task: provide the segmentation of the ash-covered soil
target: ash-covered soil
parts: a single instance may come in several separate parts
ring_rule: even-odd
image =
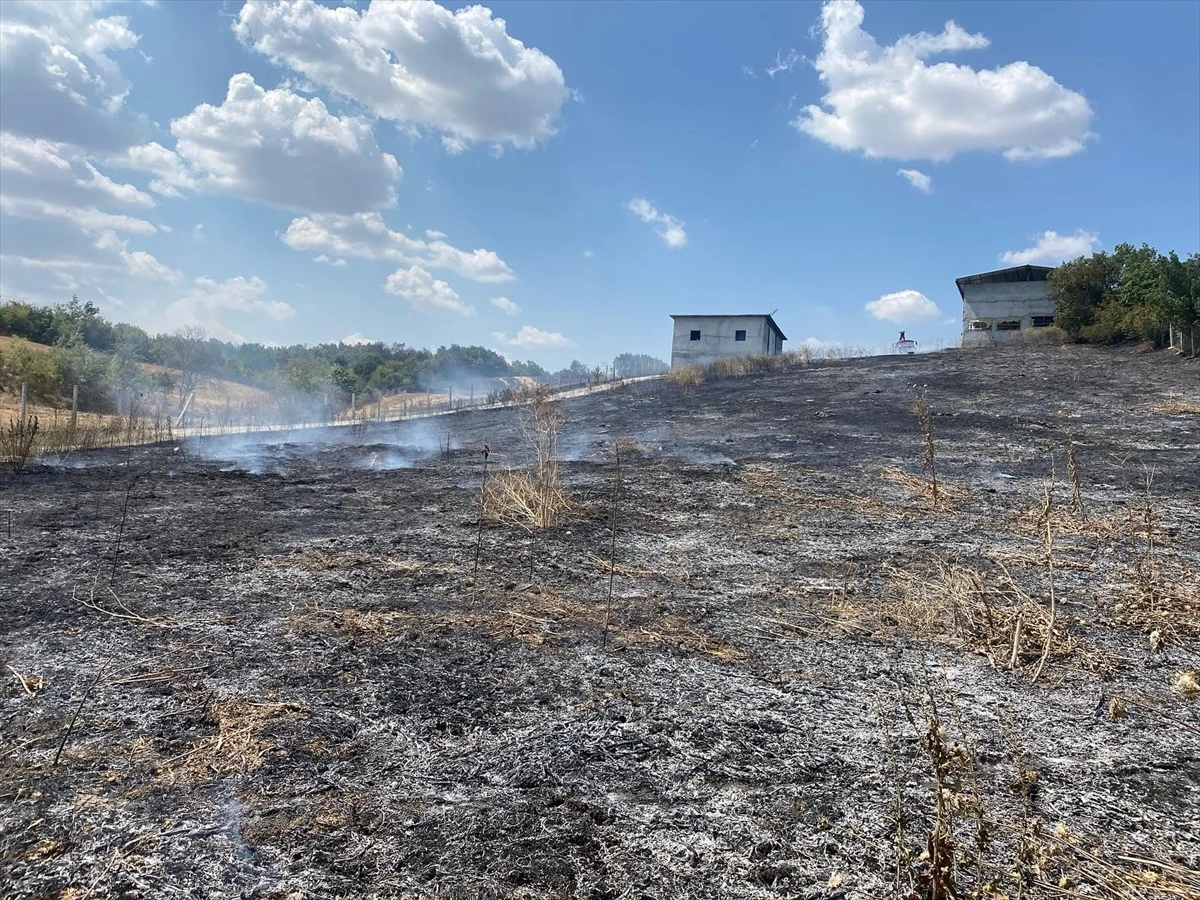
[[[1187,678],[1200,663],[1200,367],[1159,354],[1071,348],[870,358],[683,388],[652,381],[562,403],[561,479],[575,507],[548,530],[477,523],[485,441],[490,475],[526,461],[520,409],[465,413],[391,426],[80,455],[0,481],[0,613],[5,682],[0,690],[0,893],[7,897],[877,898],[930,896],[952,876],[961,897],[1200,897],[1200,707]],[[930,405],[939,500],[934,504],[914,398],[923,391]]]

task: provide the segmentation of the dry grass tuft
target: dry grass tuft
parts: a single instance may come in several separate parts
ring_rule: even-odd
[[[699,366],[687,364],[673,367],[664,377],[667,382],[685,388],[696,388],[704,382],[704,372]]]
[[[966,493],[964,489],[931,479],[924,479],[911,475],[897,467],[889,466],[876,470],[879,477],[906,490],[915,498],[920,498],[929,503],[932,508],[942,511],[949,511],[954,508],[955,500],[962,500]]]
[[[1142,851],[1132,851],[1110,845],[1102,846],[1074,833],[1064,823],[1045,830],[1036,820],[1031,825],[1035,876],[1031,885],[1050,889],[1054,896],[1075,897],[1097,897],[1106,900],[1158,900],[1194,898],[1200,895],[1200,872],[1172,859],[1165,853],[1159,858],[1150,858]]]
[[[1186,699],[1190,699],[1196,697],[1200,692],[1200,680],[1197,679],[1197,672],[1190,670],[1182,670],[1176,674],[1172,682],[1172,690]]]
[[[563,422],[562,411],[545,397],[525,408],[521,426],[530,449],[530,458],[526,469],[503,470],[489,477],[482,489],[481,507],[484,518],[495,523],[514,525],[529,529],[541,529],[554,525],[562,514],[571,508],[572,504],[561,484],[557,449],[559,430]]]
[[[1105,604],[1106,617],[1112,624],[1150,633],[1158,632],[1159,640],[1176,640],[1200,637],[1200,574],[1178,559],[1159,557],[1151,568],[1143,565],[1141,560],[1134,561],[1128,582],[1105,585],[1109,598]]]
[[[543,480],[527,472],[513,471],[502,471],[490,477],[483,494],[483,507],[485,518],[495,523],[517,525],[528,528],[545,528],[555,524],[559,516],[572,506],[557,480]]]
[[[629,435],[624,435],[617,438],[613,445],[613,449],[620,457],[627,458],[634,455],[640,455],[646,451],[646,446]]]
[[[834,595],[829,607],[834,618],[867,633],[899,627],[923,638],[939,641],[985,656],[996,668],[1016,670],[1030,664],[1037,665],[1045,653],[1048,661],[1064,662],[1076,661],[1091,669],[1105,669],[1109,661],[1098,651],[1084,645],[1038,601],[1018,585],[1002,565],[995,571],[980,571],[954,562],[938,561],[931,571],[892,570],[882,597],[850,600],[845,591]]]

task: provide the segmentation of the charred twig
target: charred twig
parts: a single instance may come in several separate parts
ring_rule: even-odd
[[[74,713],[58,747],[52,763],[52,767],[57,767],[62,752],[74,728],[83,707],[95,686],[107,670],[109,665],[107,661],[88,686],[75,709]]]
[[[487,481],[487,466],[490,453],[489,445],[485,442],[482,449],[482,470],[479,513],[477,527],[477,538],[472,581],[472,602],[477,597],[478,585],[478,575],[482,541],[483,523],[485,512]]]
[[[615,556],[616,541],[618,528],[619,506],[621,483],[621,462],[620,449],[619,445],[614,447],[614,452],[616,467],[612,491],[612,504],[608,589],[602,643],[602,647],[606,647],[610,627],[614,581],[616,571]]]
[[[74,588],[72,592],[72,599],[84,606],[111,618],[121,619],[152,627],[170,627],[171,621],[164,618],[148,618],[133,611],[125,604],[111,588],[106,588],[121,611],[115,612],[99,605],[95,599],[95,595],[97,584],[95,579],[87,600],[79,599]]]
[[[135,475],[130,481],[126,488],[121,518],[114,549],[110,574],[110,582],[114,580],[122,541],[124,528],[126,523],[131,491],[137,479]]]

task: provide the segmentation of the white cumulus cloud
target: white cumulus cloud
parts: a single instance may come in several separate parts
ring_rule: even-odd
[[[248,73],[231,76],[224,101],[218,106],[202,104],[171,123],[179,165],[158,149],[141,148],[146,168],[159,175],[160,189],[193,186],[287,209],[344,214],[393,206],[396,200],[395,186],[403,175],[395,157],[379,149],[370,125],[360,118],[333,115],[320,99],[303,97],[284,87],[265,91]],[[138,161],[132,156],[126,161],[131,165]]]
[[[907,180],[914,188],[923,193],[929,194],[932,190],[932,185],[930,176],[918,170],[912,169],[899,169],[897,174]]]
[[[495,297],[490,300],[491,305],[497,308],[508,315],[518,315],[521,311],[521,307],[516,303],[505,297]]]
[[[950,20],[939,34],[920,33],[901,37],[882,48],[862,27],[865,12],[858,0],[828,0],[822,9],[823,48],[814,65],[826,89],[820,105],[806,105],[792,124],[800,131],[840,149],[861,151],[868,157],[945,160],[965,151],[1000,151],[1009,159],[1064,157],[1081,151],[1088,136],[1093,112],[1084,96],[1063,86],[1043,70],[1025,61],[979,70],[949,62],[927,63],[931,55],[985,48],[991,43],[985,36],[968,32]]]
[[[377,213],[361,213],[354,215],[316,215],[297,218],[292,221],[282,239],[288,246],[300,251],[323,253],[330,256],[382,260],[432,269],[444,269],[478,282],[499,283],[513,280],[515,276],[510,268],[494,251],[483,249],[467,251],[455,247],[443,240],[427,241],[413,238],[388,228],[381,215]]]
[[[154,199],[133,185],[117,182],[99,171],[79,147],[65,143],[25,137],[5,131],[0,133],[0,170],[3,174],[3,192],[9,196],[32,196],[44,201],[75,205],[106,203],[143,208],[155,207]]]
[[[886,294],[866,304],[865,309],[876,318],[902,324],[937,320],[942,314],[935,303],[919,291],[909,289]]]
[[[1099,246],[1099,238],[1097,234],[1084,231],[1080,229],[1073,234],[1060,234],[1051,230],[1045,231],[1038,237],[1033,246],[1023,249],[1006,251],[1000,255],[1001,261],[1011,266],[1034,264],[1057,265],[1061,262],[1092,254]]]
[[[473,5],[454,11],[432,2],[372,2],[361,11],[345,5],[333,9],[308,0],[283,0],[279,2],[246,2],[232,27],[242,43],[320,85],[364,106],[378,117],[443,133],[448,151],[461,152],[468,143],[480,141],[529,147],[554,135],[558,113],[569,95],[561,69],[548,55],[507,34],[505,20],[497,18],[485,6]]]
[[[109,4],[101,2],[14,2],[7,0],[0,16],[0,102],[6,129],[25,136],[66,142],[90,149],[115,149],[125,145],[141,130],[141,121],[120,115],[130,87],[119,66],[119,56],[135,48],[139,39],[125,16],[100,14]]]
[[[463,316],[468,316],[474,314],[474,309],[465,303],[447,282],[435,279],[427,270],[417,265],[413,265],[407,269],[398,269],[387,278],[385,290],[406,300],[414,309],[437,312],[448,312]]]
[[[684,223],[671,215],[660,212],[650,202],[643,198],[634,198],[627,203],[627,208],[645,222],[654,226],[656,232],[668,247],[675,249],[682,248],[688,242]]]
[[[492,337],[501,343],[516,347],[549,349],[575,346],[573,342],[561,333],[547,331],[528,325],[521,327],[514,336],[510,337],[504,332],[493,332]]]
[[[366,337],[360,333],[356,332],[340,338],[340,343],[353,346],[377,343],[374,339]]]

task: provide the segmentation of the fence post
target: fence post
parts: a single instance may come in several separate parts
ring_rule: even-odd
[[[23,381],[21,385],[20,398],[19,424],[22,430],[24,429],[27,415],[27,383]]]

